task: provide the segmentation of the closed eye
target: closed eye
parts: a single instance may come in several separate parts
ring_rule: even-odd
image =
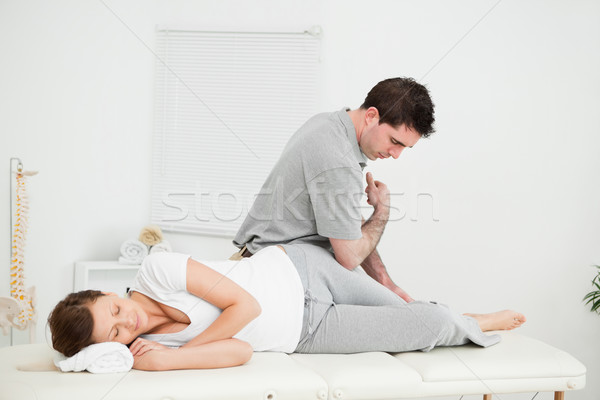
[[[394,145],[399,145],[406,148],[407,147],[411,148],[414,146],[407,146],[403,143],[395,139],[396,138],[391,137],[391,143]]]
[[[115,305],[115,309],[111,310],[111,315],[114,316],[120,313],[120,307],[117,305]],[[114,327],[113,329],[115,332],[115,336],[114,334],[113,340],[119,335],[119,331],[118,328]],[[110,340],[110,332],[109,334],[109,342]]]
[[[115,315],[119,314],[120,310],[120,308],[121,307],[117,306]],[[115,330],[116,331],[115,338],[119,335],[119,331],[117,327]]]

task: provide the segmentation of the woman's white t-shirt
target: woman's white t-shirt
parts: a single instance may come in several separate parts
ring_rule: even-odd
[[[233,337],[250,343],[255,351],[278,351],[290,353],[294,351],[299,341],[301,332],[304,306],[304,290],[296,269],[283,250],[275,246],[262,249],[250,258],[245,258],[239,261],[199,261],[230,279],[254,296],[261,306],[262,313]],[[142,335],[142,337],[172,347],[182,346],[206,329],[221,314],[221,309],[188,292],[186,288],[186,276],[188,255],[183,254],[162,252],[149,255],[145,258],[130,290],[137,291],[161,303],[180,310],[188,316],[192,323],[181,332],[171,333]]]

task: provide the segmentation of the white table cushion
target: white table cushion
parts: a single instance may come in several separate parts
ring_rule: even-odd
[[[564,391],[584,388],[586,368],[571,355],[537,340],[511,332],[501,331],[502,341],[498,344],[485,349],[475,345],[437,348],[428,353],[420,352],[399,353],[391,355],[386,353],[365,353],[349,355],[314,355],[292,354],[292,358],[315,371],[325,379],[329,386],[330,400],[396,399],[448,395],[454,395],[533,392],[542,391]]]
[[[567,353],[535,339],[520,335],[512,331],[496,332],[502,336],[502,341],[498,344],[487,348],[471,345],[456,347],[436,348],[428,353],[398,353],[393,356],[420,374],[424,383],[422,389],[427,395],[452,394],[501,393],[547,391],[563,391],[584,388],[586,369],[584,365]]]
[[[399,398],[404,394],[417,393],[422,381],[421,376],[413,369],[395,359],[391,354],[379,352],[370,352],[344,355],[336,354],[291,354],[292,358],[303,365],[318,373],[329,384],[330,399],[384,399]]]
[[[302,366],[283,353],[255,353],[248,363],[240,367],[206,370],[187,370],[152,372],[133,370],[126,373],[104,374],[93,374],[85,372],[67,373],[55,371],[51,361],[55,353],[45,344],[35,344],[9,347],[0,349],[0,400],[101,400],[165,400],[169,399],[186,400],[240,400],[255,399],[274,400],[285,399],[304,400],[309,399],[326,400],[328,392],[326,382],[314,372]]]
[[[449,395],[577,390],[584,388],[586,369],[582,364],[567,353],[539,341],[511,332],[502,332],[503,340],[497,345],[485,349],[472,345],[449,348],[437,348],[428,353],[417,352],[392,354],[377,352],[346,355],[314,355],[274,353],[255,353],[251,361],[240,367],[210,370],[193,370],[150,372],[133,370],[127,373],[110,374],[64,373],[55,370],[52,362],[55,352],[45,344],[15,346],[0,349],[0,400],[97,400],[189,400],[245,400],[249,399],[264,400],[382,400]]]

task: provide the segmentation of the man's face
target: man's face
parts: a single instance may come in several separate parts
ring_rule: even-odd
[[[386,123],[379,125],[379,118],[372,118],[365,127],[359,140],[359,146],[366,157],[371,160],[384,159],[390,157],[397,159],[405,148],[414,146],[421,136],[417,131],[412,128],[407,128],[404,124],[397,128],[392,127]]]

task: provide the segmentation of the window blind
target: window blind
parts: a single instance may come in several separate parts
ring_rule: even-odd
[[[157,30],[157,45],[152,176],[152,221],[164,230],[222,236],[233,236],[243,221],[256,195],[289,138],[309,117],[316,113],[320,42],[318,34],[302,33],[211,32],[162,28]]]

